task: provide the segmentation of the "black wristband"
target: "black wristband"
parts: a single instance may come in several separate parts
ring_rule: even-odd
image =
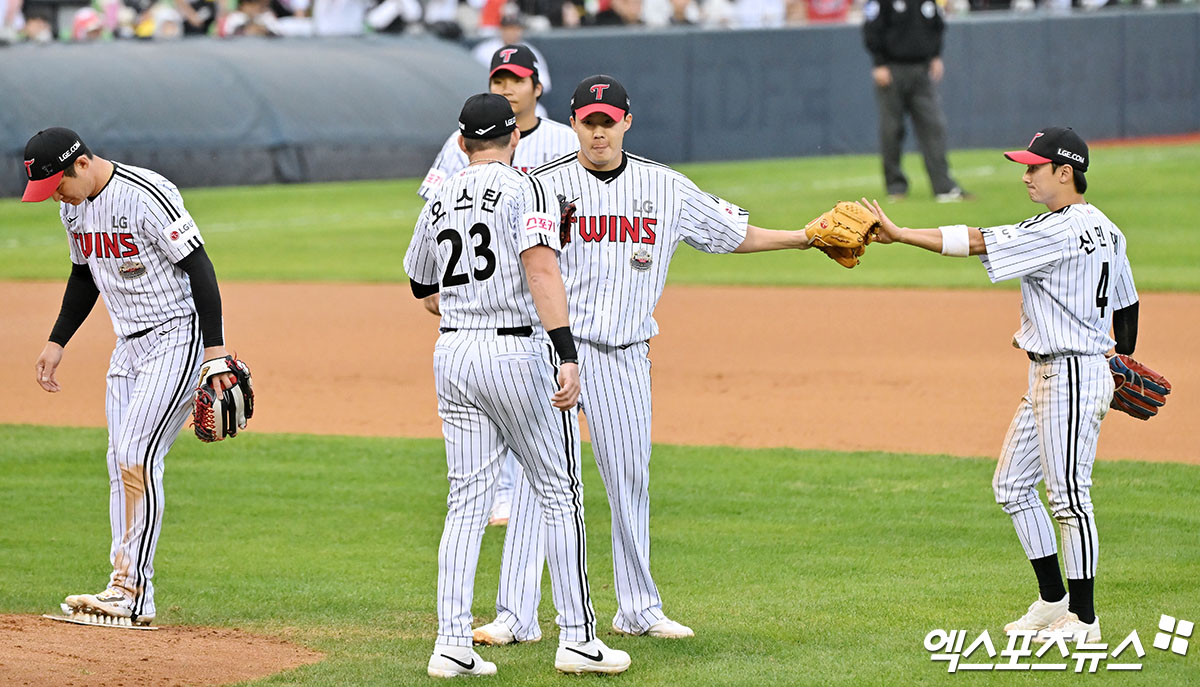
[[[578,363],[578,356],[576,346],[569,326],[563,326],[547,332],[561,363]]]

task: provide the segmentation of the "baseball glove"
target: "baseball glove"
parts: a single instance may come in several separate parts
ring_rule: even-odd
[[[571,228],[574,221],[574,216],[577,211],[577,207],[573,201],[569,201],[562,195],[558,193],[557,198],[559,204],[560,214],[560,224],[559,229],[560,247],[564,247],[571,241]]]
[[[194,394],[193,425],[196,436],[203,442],[221,441],[226,437],[236,436],[239,429],[244,429],[254,410],[254,395],[249,367],[245,362],[232,356],[204,361],[201,368],[199,385]],[[233,386],[221,392],[216,391],[212,382],[213,377],[225,373],[231,373],[235,379]]]
[[[857,265],[867,246],[874,238],[874,233],[879,225],[879,220],[869,211],[858,203],[843,201],[837,203],[833,208],[808,223],[804,228],[811,245],[820,249],[828,256],[846,268],[852,268]]]
[[[1118,354],[1108,359],[1110,370],[1113,374],[1115,390],[1110,407],[1128,414],[1137,419],[1145,421],[1157,414],[1159,408],[1165,405],[1166,397],[1171,391],[1171,383],[1161,375],[1126,355]]]

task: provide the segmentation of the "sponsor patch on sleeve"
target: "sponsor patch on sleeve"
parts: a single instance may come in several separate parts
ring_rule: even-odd
[[[179,219],[162,229],[162,233],[169,243],[173,245],[184,243],[190,240],[199,238],[200,236],[198,228],[195,222],[189,214],[185,212]]]
[[[1015,225],[994,226],[991,230],[994,237],[994,241],[996,245],[1004,245],[1018,238],[1020,229]]]
[[[542,235],[555,241],[558,239],[558,219],[544,213],[526,213],[522,219],[526,235]]]
[[[424,186],[431,188],[436,188],[442,184],[446,178],[446,174],[439,169],[434,168],[429,171],[423,182]]]

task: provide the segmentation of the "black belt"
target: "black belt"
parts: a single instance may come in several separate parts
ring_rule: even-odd
[[[140,338],[148,334],[153,331],[156,327],[151,327],[144,330],[131,334],[126,337],[128,339],[135,339]]]
[[[1038,354],[1027,351],[1027,355],[1030,360],[1036,363],[1042,364],[1050,362],[1057,359],[1071,357],[1076,357],[1080,354],[1072,352],[1064,352],[1048,354]]]
[[[497,335],[506,336],[530,337],[533,333],[533,326],[523,326],[521,327],[510,327],[498,328],[494,330]],[[443,327],[438,331],[445,333],[459,331],[458,328]]]

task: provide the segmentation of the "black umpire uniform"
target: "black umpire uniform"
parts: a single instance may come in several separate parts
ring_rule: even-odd
[[[958,200],[964,194],[950,175],[946,155],[946,122],[931,73],[931,61],[940,58],[945,25],[941,8],[934,0],[869,0],[864,6],[864,40],[876,68],[886,67],[890,74],[890,83],[882,86],[876,81],[876,93],[880,116],[880,144],[887,193],[894,196],[907,195],[908,181],[901,168],[901,155],[905,133],[904,115],[910,114],[933,190],[940,200]]]

